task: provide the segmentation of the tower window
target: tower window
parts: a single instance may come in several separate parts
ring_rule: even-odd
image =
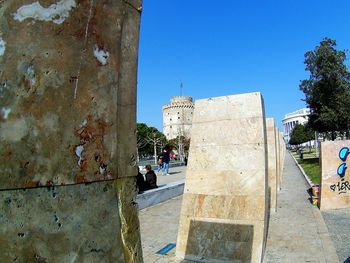
[[[177,118],[180,119],[180,117]]]

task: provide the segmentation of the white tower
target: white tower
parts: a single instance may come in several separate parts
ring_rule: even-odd
[[[163,111],[163,132],[167,139],[171,139],[176,138],[179,134],[188,138],[190,137],[190,132],[192,124],[192,120],[194,108],[194,103],[191,96],[177,96],[171,98],[170,104],[163,105],[162,109]]]

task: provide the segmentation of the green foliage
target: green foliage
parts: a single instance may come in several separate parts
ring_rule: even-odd
[[[137,144],[139,156],[148,155],[154,155],[154,145],[156,145],[157,149],[157,153],[159,153],[160,152],[162,147],[166,145],[167,141],[165,135],[159,131],[154,127],[150,127],[148,126],[144,123],[137,123],[137,129],[136,133],[137,139]]]
[[[333,141],[336,137],[336,132],[345,132],[349,131],[350,125],[350,75],[345,64],[346,58],[346,52],[337,50],[336,47],[336,41],[325,37],[315,49],[306,53],[304,62],[306,66],[306,70],[310,72],[310,79],[302,80],[300,86],[300,90],[304,92],[307,105],[310,109],[309,124],[314,130],[323,133],[329,133]]]
[[[314,133],[310,126],[306,126],[299,124],[297,124],[293,129],[291,133],[290,138],[289,144],[292,145],[299,145],[314,139]]]

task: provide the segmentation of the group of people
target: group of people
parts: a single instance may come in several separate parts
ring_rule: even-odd
[[[140,193],[144,191],[156,188],[158,188],[157,183],[157,177],[155,173],[152,169],[151,165],[147,165],[145,166],[146,172],[145,177],[141,174],[139,170],[138,171],[137,179],[138,193]]]
[[[144,191],[156,188],[158,188],[157,183],[157,176],[153,170],[152,169],[151,165],[145,165],[146,173],[144,177],[141,173],[139,169],[138,171],[137,180],[138,192],[140,193]],[[165,148],[163,152],[158,156],[158,174],[169,175],[169,164],[171,156],[170,148]]]

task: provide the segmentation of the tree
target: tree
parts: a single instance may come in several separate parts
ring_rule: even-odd
[[[178,135],[177,137],[168,141],[168,145],[173,149],[177,149],[175,150],[179,151],[179,142],[183,143],[182,144],[183,149],[183,153],[181,154],[184,154],[189,151],[190,143],[190,139],[184,136],[182,136]]]
[[[338,133],[345,133],[349,131],[350,125],[350,75],[345,64],[346,56],[346,51],[340,51],[336,49],[336,41],[325,37],[315,49],[306,53],[304,63],[306,66],[306,70],[310,72],[310,79],[302,80],[300,84],[300,90],[304,92],[305,96],[305,102],[310,109],[309,126],[316,131],[324,134],[326,138],[328,133],[332,140],[336,139]]]
[[[138,155],[154,155],[156,159],[158,153],[161,151],[162,147],[166,145],[167,141],[165,135],[159,131],[154,127],[150,127],[148,126],[144,123],[137,123],[137,129],[136,133],[137,137],[137,141]]]
[[[294,145],[299,145],[311,140],[312,140],[312,136],[310,139],[310,130],[307,129],[304,125],[298,124],[293,128],[293,129],[290,136],[289,144]]]

